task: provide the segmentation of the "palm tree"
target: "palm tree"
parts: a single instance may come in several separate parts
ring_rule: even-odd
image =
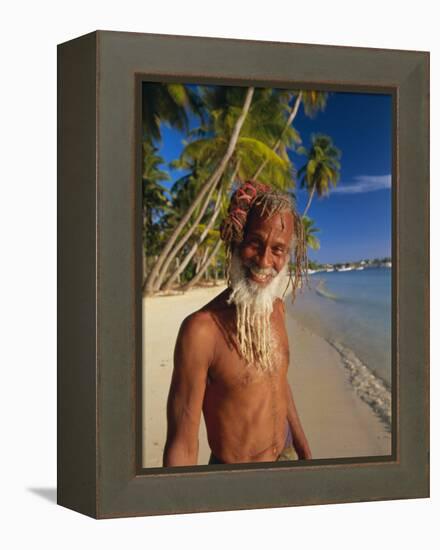
[[[161,224],[161,218],[170,206],[169,200],[166,194],[166,190],[159,182],[169,180],[169,175],[160,169],[160,165],[164,163],[164,159],[157,154],[157,150],[150,141],[144,141],[143,146],[142,198],[143,230],[144,275],[145,275],[147,255],[151,256],[158,252],[160,246]]]
[[[298,172],[298,178],[302,187],[307,189],[309,197],[303,216],[306,216],[316,191],[319,197],[328,195],[330,190],[331,184],[334,188],[339,181],[340,171],[340,165],[339,160],[341,156],[341,152],[334,146],[331,138],[324,135],[313,135],[311,147],[307,150],[303,147],[298,148],[298,153],[303,154],[307,156],[307,161]]]
[[[320,240],[314,235],[321,230],[315,226],[313,220],[306,216],[303,216],[301,219],[303,225],[304,237],[305,242],[306,246],[314,250],[318,250],[320,247]]]
[[[238,172],[240,163],[238,162],[229,181],[229,185],[218,191],[212,214],[209,217],[207,223],[199,226],[199,235],[189,251],[185,251],[183,260],[172,275],[168,279],[164,286],[164,290],[170,289],[172,284],[185,269],[196,253],[199,247],[203,244],[205,240],[211,233],[217,221],[218,216],[222,210],[222,205],[224,212],[226,209],[224,204],[224,200],[232,187]]]
[[[158,165],[164,162],[158,155],[154,143],[162,140],[161,131],[161,123],[164,122],[177,129],[187,131],[189,126],[189,111],[194,112],[203,122],[203,114],[198,96],[190,87],[180,84],[144,83],[142,89],[143,158],[143,210],[144,222],[143,226],[144,236],[144,270],[146,265],[146,256],[147,250],[150,257],[159,251],[161,244],[161,238],[160,224],[152,222],[153,217],[160,216],[159,211],[163,211],[165,206],[169,206],[169,202],[159,181],[169,179],[166,173],[158,169]]]
[[[203,120],[203,111],[197,94],[189,87],[181,84],[173,83],[144,83],[142,89],[142,110],[143,130],[145,137],[151,141],[161,141],[161,123],[165,122],[172,127],[182,131],[188,131],[189,122],[188,111],[191,111],[197,115]]]
[[[196,197],[188,210],[176,227],[162,251],[155,265],[148,276],[144,287],[148,294],[152,294],[158,286],[156,282],[158,274],[179,236],[194,212],[205,196],[208,193],[217,185],[225,170],[234,151],[240,132],[249,110],[254,92],[254,87],[249,87],[246,91],[243,105],[239,114],[235,121],[226,149],[222,157],[217,164],[215,169],[212,173],[202,185]]]
[[[302,101],[306,116],[312,116],[319,110],[323,110],[326,104],[327,93],[312,91],[287,92],[283,90],[264,89],[255,91],[253,102],[242,128],[233,157],[237,162],[238,181],[247,180],[253,174],[253,179],[259,179],[284,190],[294,185],[290,160],[287,154],[287,148],[292,147],[301,140],[292,124]],[[199,138],[186,146],[177,164],[181,168],[185,167],[185,162],[193,162],[195,157],[200,164],[209,164],[221,151],[224,146],[224,134],[228,135],[228,127],[230,120],[231,109],[237,108],[236,100],[237,88],[213,88],[204,90],[204,103],[212,114],[211,125],[193,130],[192,134]],[[168,279],[163,287],[166,291],[171,287],[172,283],[185,269],[215,223],[220,210],[218,204],[222,190],[220,185],[217,195],[217,199],[212,215],[190,250],[186,250],[178,267]],[[162,268],[162,274],[166,271],[172,260],[192,234],[211,201],[208,196],[199,216],[176,249]],[[223,191],[226,196],[231,188],[231,181]],[[195,278],[200,278],[197,272]]]
[[[280,91],[279,96],[280,101],[287,105],[291,104],[288,116],[285,124],[278,139],[271,149],[276,153],[283,148],[283,141],[289,130],[295,132],[292,136],[293,141],[300,141],[299,135],[293,129],[292,124],[298,112],[301,102],[302,102],[306,116],[313,118],[319,110],[323,111],[326,106],[328,95],[326,92],[300,90],[295,92],[284,91]],[[254,175],[252,179],[257,180],[267,164],[267,159],[263,161]]]
[[[179,221],[170,214],[166,216],[167,225],[176,227],[172,233],[164,232],[168,237],[167,243],[159,256],[144,285],[144,290],[151,293],[161,288],[173,259],[180,255],[179,265],[165,283],[166,289],[180,275],[215,224],[219,214],[218,199],[224,202],[224,198],[230,190],[229,177],[222,177],[238,166],[237,180],[242,181],[257,176],[262,180],[284,190],[294,187],[292,164],[286,151],[301,140],[291,124],[302,102],[307,115],[312,116],[314,112],[325,107],[327,95],[320,92],[310,91],[288,92],[270,89],[259,89],[252,92],[252,103],[247,108],[247,112],[241,121],[241,129],[237,132],[237,123],[243,115],[243,97],[244,89],[227,87],[210,87],[201,89],[200,99],[192,101],[193,108],[204,114],[201,118],[202,126],[188,133],[189,138],[198,138],[187,143],[180,158],[175,164],[192,171],[181,180],[183,196],[183,186],[189,186],[186,194],[189,201],[186,209],[178,208],[181,213]],[[151,88],[150,103],[159,105],[165,113],[163,106],[170,106],[170,96],[177,105],[183,105],[178,89],[166,89],[165,98],[160,98],[160,88]],[[167,121],[182,129],[187,128],[186,117],[171,116]],[[228,161],[224,163],[225,158],[230,150],[231,138],[236,133],[236,140]],[[202,227],[196,240],[190,241],[192,235]],[[204,218],[212,208],[212,217],[203,223]],[[223,174],[217,169],[223,165]],[[154,135],[161,133],[159,126]],[[199,168],[203,166],[203,177]]]
[[[271,184],[284,190],[293,184],[291,164],[289,157],[281,158],[267,144],[274,142],[274,137],[283,134],[283,145],[297,142],[299,137],[293,128],[285,129],[285,106],[281,104],[277,93],[270,89],[257,90],[245,120],[230,162],[230,170],[237,173],[237,180],[249,179],[263,158],[267,167],[263,181],[267,177]],[[240,103],[243,93],[242,88],[207,88],[203,92],[203,100],[210,115],[209,123],[202,128],[195,130],[191,133],[199,138],[186,145],[179,160],[173,165],[183,168],[189,167],[195,163],[204,167],[214,165],[223,154],[228,143],[234,120],[240,112]],[[200,224],[202,218],[210,205],[214,187],[212,187],[199,211],[197,218],[192,220],[190,226],[173,248],[163,265],[155,283],[155,290],[160,289],[171,263]],[[236,174],[230,181],[229,177],[219,178],[217,195],[229,193]],[[186,256],[175,273],[166,281],[164,289],[168,289],[175,278],[188,264],[190,257]],[[215,207],[210,223],[211,228],[219,213],[219,208]],[[201,244],[206,235],[204,231],[197,245]],[[194,253],[194,246],[189,254]]]
[[[326,106],[328,97],[328,93],[315,90],[304,90],[301,92],[304,112],[309,118],[314,118],[319,111],[324,111]]]
[[[219,252],[222,244],[222,239],[218,236],[217,240],[211,249],[209,249],[209,254],[207,255],[198,272],[191,280],[182,287],[182,290],[189,290],[193,286],[200,280]]]
[[[255,93],[251,107],[244,123],[237,142],[233,157],[234,163],[239,160],[241,165],[238,179],[251,179],[257,168],[261,166],[262,161],[270,166],[272,172],[270,181],[266,180],[268,175],[261,180],[280,188],[286,188],[292,185],[292,173],[290,160],[286,154],[279,154],[274,151],[273,144],[282,135],[283,153],[286,147],[300,142],[299,134],[291,127],[286,130],[286,109],[285,100],[281,100],[276,90],[268,89],[258,89]],[[206,89],[203,93],[203,101],[210,114],[208,123],[192,132],[198,139],[189,142],[184,149],[178,163],[180,168],[186,168],[186,163],[197,159],[200,164],[205,165],[213,162],[220,156],[227,145],[234,118],[240,110],[240,103],[243,91],[239,88]]]

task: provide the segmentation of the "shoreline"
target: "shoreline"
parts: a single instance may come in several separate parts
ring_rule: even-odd
[[[384,287],[391,282],[383,279],[383,274],[387,275],[388,269],[368,269],[361,272],[338,275],[330,274],[329,278],[320,274],[310,279],[310,286],[297,297],[294,312],[299,321],[337,347],[344,359],[346,351],[353,352],[356,367],[364,366],[389,391],[392,384],[391,331],[390,332],[391,304],[387,302],[390,292]],[[364,281],[369,272],[375,275],[372,279]],[[357,281],[358,277],[365,282],[361,286]],[[339,276],[345,281],[341,288]],[[380,272],[380,280],[376,275]]]
[[[329,320],[325,319],[325,315],[320,317],[314,314],[312,323],[304,317],[304,306],[295,308],[286,304],[288,311],[299,324],[306,327],[313,333],[322,338],[339,353],[351,385],[361,400],[368,404],[375,414],[383,421],[387,428],[391,430],[392,420],[392,390],[390,382],[379,372],[376,365],[367,364],[361,357],[355,345],[349,342],[342,336],[330,336],[329,329]],[[310,287],[309,291],[320,297],[333,301],[339,298],[327,290],[325,279],[317,278]]]
[[[337,458],[391,455],[391,433],[385,423],[359,395],[350,381],[349,373],[342,354],[336,347],[319,335],[302,325],[287,307],[286,323],[289,337],[291,356],[288,377],[303,426],[311,447],[314,458]],[[144,353],[143,360],[143,467],[160,467],[166,435],[166,403],[172,371],[174,343],[181,323],[186,316],[203,306],[215,296],[224,290],[224,284],[213,287],[197,287],[184,294],[176,294],[148,298],[144,297],[142,307],[144,319],[143,328]],[[205,425],[202,417],[199,436],[199,464],[207,464],[210,452],[207,442]]]
[[[333,345],[289,315],[287,321],[289,338],[292,356],[288,377],[301,421],[312,451],[313,458],[349,458],[371,456],[391,455],[391,435],[390,428],[365,401],[361,398],[352,384],[341,354]]]

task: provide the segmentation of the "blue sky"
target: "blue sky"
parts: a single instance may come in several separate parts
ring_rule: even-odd
[[[311,119],[306,117],[301,107],[293,124],[301,136],[303,145],[308,148],[312,134],[321,133],[331,136],[335,145],[341,150],[341,176],[337,188],[331,191],[329,197],[314,198],[308,214],[320,230],[317,236],[322,244],[319,251],[309,251],[310,258],[321,263],[331,263],[355,261],[359,259],[391,256],[391,181],[392,159],[392,99],[390,95],[376,94],[331,92],[329,96],[326,109]],[[182,133],[163,127],[163,140],[159,150],[162,157],[167,161],[177,158],[182,148]],[[296,189],[298,211],[302,213],[307,202],[307,191]],[[292,152],[291,158],[297,171],[305,161],[305,157]],[[172,182],[183,173],[170,172]]]
[[[314,133],[323,133],[331,136],[336,146],[342,151],[341,164],[341,176],[337,188],[331,192],[328,198],[314,199],[308,214],[313,219],[320,230],[318,234],[321,244],[320,251],[310,253],[310,257],[320,262],[337,262],[354,261],[364,258],[382,257],[391,256],[391,214],[392,132],[392,99],[389,94],[341,93],[330,93],[325,111],[317,115],[315,119],[306,118],[302,110],[293,123],[302,136],[303,144],[307,147],[310,143],[310,135]],[[298,191],[297,196],[299,212],[303,210],[307,201],[306,191]],[[293,153],[292,160],[298,169],[302,164],[303,158]]]

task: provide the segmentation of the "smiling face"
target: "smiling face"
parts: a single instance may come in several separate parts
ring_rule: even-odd
[[[239,245],[238,252],[244,268],[247,279],[262,287],[266,287],[281,271],[288,260],[294,231],[293,224],[293,215],[288,211],[277,213],[269,218],[263,217],[258,209],[254,209],[249,215],[243,240]]]

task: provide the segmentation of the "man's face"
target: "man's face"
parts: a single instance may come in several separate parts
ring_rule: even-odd
[[[269,218],[262,217],[257,209],[250,214],[243,240],[239,248],[239,255],[244,267],[246,278],[262,287],[266,287],[283,268],[288,260],[293,234],[293,217],[291,213],[287,212],[278,213]]]

